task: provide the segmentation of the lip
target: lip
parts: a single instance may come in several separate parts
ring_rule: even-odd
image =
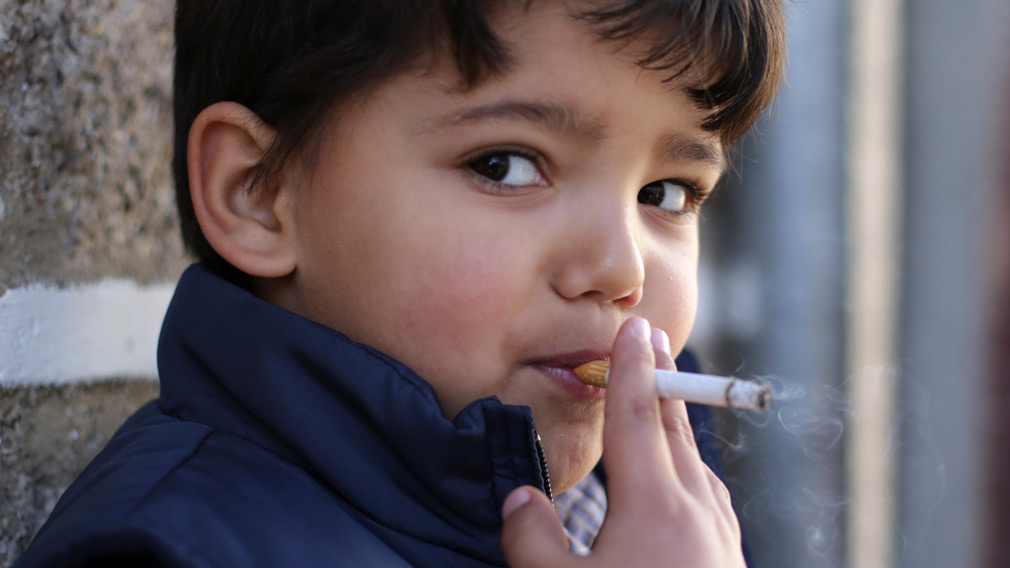
[[[557,386],[569,396],[577,400],[602,400],[605,395],[605,389],[598,387],[583,384],[574,373],[573,368],[590,361],[611,359],[609,354],[597,351],[584,350],[568,353],[552,355],[532,361],[529,366],[538,372],[549,381]]]

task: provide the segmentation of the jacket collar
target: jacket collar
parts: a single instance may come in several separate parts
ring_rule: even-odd
[[[302,465],[328,485],[361,520],[397,549],[399,543],[419,541],[457,551],[492,564],[504,564],[499,545],[501,503],[510,490],[522,484],[544,487],[539,448],[529,407],[503,406],[495,397],[475,401],[451,421],[443,417],[437,397],[431,386],[402,364],[335,331],[270,304],[194,265],[183,274],[164,321],[158,352],[162,409],[167,413],[242,436]]]

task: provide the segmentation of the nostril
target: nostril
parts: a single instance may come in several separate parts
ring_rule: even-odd
[[[642,291],[640,287],[629,294],[616,299],[614,302],[619,308],[626,309],[631,308],[637,305],[641,301],[642,295]]]

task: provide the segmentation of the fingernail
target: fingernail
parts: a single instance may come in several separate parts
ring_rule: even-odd
[[[530,501],[531,497],[530,492],[525,489],[517,489],[507,496],[503,504],[502,517],[507,518],[512,513]]]
[[[647,320],[639,317],[636,317],[631,319],[631,332],[639,339],[645,341],[650,340],[650,326]]]
[[[671,348],[668,334],[660,328],[652,328],[651,335],[651,341],[653,346],[658,350],[667,354],[671,354]]]

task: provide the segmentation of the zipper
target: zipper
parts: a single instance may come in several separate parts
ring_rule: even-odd
[[[544,492],[553,504],[553,500],[550,478],[548,470],[546,457],[544,452],[540,435],[537,432],[535,440],[535,444],[544,484]]]

